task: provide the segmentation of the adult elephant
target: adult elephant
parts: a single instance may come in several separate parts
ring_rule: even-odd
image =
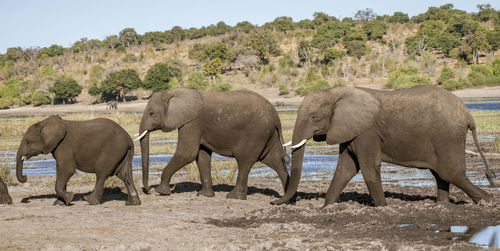
[[[461,100],[449,92],[438,87],[430,86],[419,86],[399,91],[387,91],[362,88],[332,88],[308,93],[299,108],[293,135],[291,181],[285,195],[272,204],[280,204],[290,200],[296,192],[300,179],[305,143],[311,137],[317,141],[326,141],[327,145],[340,144],[338,165],[326,196],[325,205],[336,202],[345,186],[360,169],[375,205],[382,206],[386,204],[381,182],[380,169],[381,161],[409,167],[430,169],[437,183],[437,199],[441,202],[449,202],[449,187],[451,183],[462,189],[476,203],[482,199],[489,200],[490,196],[484,191],[471,183],[466,176],[465,153],[466,136],[470,128],[476,146],[481,154],[486,167],[486,174],[490,184],[494,186],[493,175],[490,171],[486,160],[478,144],[474,120]]]
[[[9,195],[8,190],[6,185],[0,177],[0,204],[10,204],[12,203],[12,199]]]
[[[140,205],[140,201],[133,182],[132,169],[131,165],[134,152],[134,143],[126,131],[112,120],[101,118],[85,121],[74,121],[64,120],[57,116],[53,116],[34,124],[29,127],[23,137],[18,149],[16,159],[16,174],[19,181],[23,183],[28,179],[23,174],[23,161],[39,154],[52,154],[56,161],[56,171],[57,175],[55,188],[58,198],[54,204],[70,204],[75,194],[66,191],[67,182],[77,169],[82,171],[96,174],[96,184],[92,193],[84,197],[87,202],[93,205],[100,203],[102,196],[106,179],[110,176],[116,175],[124,181],[128,194],[126,205]]]
[[[162,173],[160,185],[154,190],[163,195],[167,195],[171,193],[169,186],[172,175],[185,165],[195,160],[199,169],[202,188],[197,195],[213,196],[211,172],[211,154],[215,152],[221,155],[235,158],[238,165],[238,175],[235,187],[226,197],[237,199],[246,199],[248,174],[255,162],[260,161],[269,166],[277,172],[285,190],[288,176],[284,159],[285,151],[282,145],[282,135],[280,119],[272,104],[256,93],[249,91],[236,91],[224,93],[199,92],[195,89],[183,88],[176,89],[158,91],[153,94],[145,109],[139,128],[141,149],[144,190],[147,194],[150,189],[148,183],[149,171],[149,132],[157,130],[167,132],[178,129],[178,144],[174,155]]]

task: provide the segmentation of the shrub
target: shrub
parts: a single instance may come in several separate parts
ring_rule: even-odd
[[[404,89],[419,85],[430,85],[431,83],[430,79],[428,76],[420,74],[417,69],[418,68],[412,67],[407,67],[409,68],[404,68],[394,72],[390,74],[389,78],[385,85],[386,88],[399,89]]]
[[[0,98],[0,109],[7,109],[10,108],[8,107],[13,105],[13,100],[10,98]]]
[[[453,70],[450,68],[446,66],[444,67],[443,68],[440,77],[436,80],[437,84],[442,85],[445,81],[456,78],[455,77],[455,74]]]
[[[170,80],[174,77],[174,75],[169,64],[165,63],[157,63],[151,66],[147,72],[142,85],[144,89],[149,89],[153,91],[163,89],[172,89],[168,84]]]
[[[31,104],[32,102],[33,106],[38,106],[51,103],[51,99],[50,98],[49,93],[43,90],[35,90],[32,95]]]
[[[462,79],[461,78],[457,80],[453,78],[451,78],[446,80],[441,84],[442,89],[443,88],[450,91],[455,90],[456,90],[465,88],[469,86],[469,84],[466,80]]]
[[[194,71],[196,72],[192,72],[188,77],[186,84],[186,86],[194,88],[200,90],[204,90],[208,87],[209,83],[209,82],[205,77],[205,76],[202,72]]]
[[[130,62],[137,62],[137,58],[134,54],[128,53],[123,57],[123,62],[129,63]]]
[[[216,92],[227,92],[232,90],[233,88],[233,86],[229,83],[226,82],[226,83],[217,84],[213,85],[212,90]]]
[[[320,80],[316,80],[312,82],[311,82],[305,86],[302,86],[296,89],[295,92],[298,95],[303,96],[308,93],[312,91],[320,90],[322,89],[329,88],[330,86],[328,82],[328,81],[321,79]]]
[[[289,89],[288,88],[285,84],[280,84],[279,87],[279,95],[286,95],[290,93]]]
[[[327,64],[334,61],[342,58],[346,56],[346,52],[345,51],[334,48],[330,48],[325,51],[323,60],[325,64]]]
[[[491,85],[500,84],[500,74],[495,74],[494,68],[495,70],[494,63],[492,66],[474,65],[471,66],[471,71],[467,76],[467,80],[472,84],[470,85],[476,86]]]

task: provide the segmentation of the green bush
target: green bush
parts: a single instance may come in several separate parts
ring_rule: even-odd
[[[217,84],[213,85],[212,90],[216,92],[227,92],[232,90],[233,88],[233,86],[229,83],[226,82],[226,83]]]
[[[34,106],[38,106],[51,103],[51,100],[48,92],[41,90],[35,90],[32,95],[32,100],[31,102]]]
[[[290,93],[289,89],[288,88],[285,84],[280,84],[279,87],[279,95],[286,95]]]
[[[417,68],[413,67],[407,67],[409,68],[404,68],[397,71],[391,73],[385,85],[386,88],[397,89],[404,89],[419,85],[430,85],[431,83],[430,79],[428,76],[420,74]]]
[[[312,91],[320,90],[322,89],[329,88],[330,86],[328,82],[328,81],[321,79],[320,80],[316,80],[307,84],[308,85],[302,86],[300,87],[295,90],[295,93],[298,95],[303,96],[308,93]]]
[[[469,84],[466,80],[462,79],[461,78],[457,80],[453,78],[451,78],[446,80],[441,84],[442,89],[443,88],[450,91],[455,90],[456,90],[465,88],[469,86]]]
[[[471,66],[471,72],[467,75],[467,79],[471,84],[473,86],[496,85],[500,84],[500,72],[499,70],[497,74],[495,74],[496,70],[494,63],[492,66],[474,65]]]
[[[201,72],[196,71],[191,73],[190,74],[186,82],[186,86],[194,88],[200,90],[205,90],[209,85],[209,81],[206,79],[205,75]]]
[[[0,98],[0,109],[8,109],[9,107],[13,105],[13,100],[11,98],[7,97],[8,98]]]
[[[334,48],[329,48],[325,51],[323,60],[325,64],[327,64],[334,61],[342,58],[346,56],[346,52],[345,51]]]
[[[129,63],[133,62],[137,62],[138,61],[136,56],[134,54],[128,53],[123,57],[123,62]]]
[[[147,72],[142,85],[144,89],[156,90],[165,89],[172,89],[168,84],[169,82],[174,76],[170,65],[166,63],[157,63],[151,66]]]
[[[450,68],[446,66],[444,67],[443,68],[440,77],[436,80],[437,84],[442,85],[445,81],[456,78],[455,77],[455,72]]]

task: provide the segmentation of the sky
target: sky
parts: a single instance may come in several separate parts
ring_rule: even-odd
[[[139,35],[149,31],[163,31],[168,30],[177,25],[186,28],[206,26],[222,21],[232,26],[241,21],[248,21],[259,26],[273,20],[277,17],[284,16],[292,17],[295,22],[304,19],[312,19],[313,12],[323,12],[341,19],[345,17],[353,17],[356,11],[361,9],[370,8],[379,15],[392,14],[397,11],[408,13],[410,17],[424,12],[431,6],[440,6],[451,2],[456,9],[460,9],[469,12],[477,12],[477,5],[489,3],[497,10],[500,6],[500,1],[496,0],[485,1],[465,0],[454,1],[404,0],[349,0],[345,1],[329,0],[252,0],[248,1],[226,0],[184,0],[170,1],[148,0],[135,1],[129,0],[86,0],[82,1],[66,0],[0,0],[0,53],[5,53],[7,48],[19,46],[23,48],[36,47],[47,47],[53,44],[61,45],[67,47],[84,37],[102,40],[107,36],[117,34],[125,28],[134,28]]]

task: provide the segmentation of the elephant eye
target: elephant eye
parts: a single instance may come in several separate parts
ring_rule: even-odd
[[[319,116],[315,115],[317,114],[312,114],[314,115],[311,115],[311,120],[315,122],[319,121],[320,120]]]

